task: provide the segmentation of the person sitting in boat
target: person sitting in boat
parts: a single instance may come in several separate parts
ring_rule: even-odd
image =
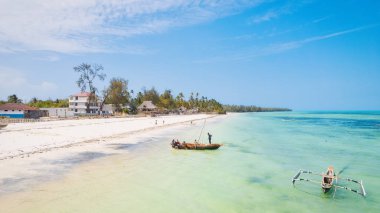
[[[171,145],[172,143],[172,147],[175,147],[173,148],[178,147],[179,147],[180,143],[178,140],[178,138],[176,142],[173,138]]]
[[[334,170],[333,166],[329,166],[327,171],[325,175],[324,176],[324,183],[331,184],[332,184],[333,179],[335,175],[334,172]]]
[[[197,144],[199,144],[196,139],[195,139],[194,143]]]
[[[207,132],[208,136],[209,144],[211,144],[212,135],[208,132],[208,134]]]

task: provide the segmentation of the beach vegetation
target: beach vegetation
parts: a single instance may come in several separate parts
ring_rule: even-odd
[[[35,97],[28,102],[28,105],[33,107],[40,108],[65,108],[69,106],[69,102],[68,99],[62,99],[50,100],[52,99],[44,100],[40,100]]]
[[[18,98],[16,94],[14,94],[9,96],[8,97],[8,103],[22,103],[22,100]]]
[[[171,92],[171,90],[165,90],[159,97],[159,103],[157,105],[162,108],[169,110],[173,110],[176,109],[176,104],[173,96]]]
[[[142,95],[142,99],[141,104],[144,101],[153,101],[151,102],[155,105],[159,105],[160,99],[160,95],[158,91],[153,87],[152,88],[148,90],[144,89]]]
[[[105,99],[107,104],[113,104],[115,107],[115,111],[118,112],[122,112],[122,107],[129,103],[130,101],[130,94],[128,90],[128,81],[122,78],[113,78],[110,80],[110,84],[109,86],[104,92],[105,95],[106,93],[106,99]]]

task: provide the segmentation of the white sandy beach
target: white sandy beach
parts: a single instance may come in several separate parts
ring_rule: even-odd
[[[22,123],[10,124],[4,129],[0,130],[0,160],[18,157],[25,157],[28,155],[48,151],[57,148],[62,148],[77,145],[82,143],[101,142],[108,142],[111,140],[119,139],[129,135],[132,133],[170,126],[181,123],[210,117],[213,115],[198,114],[200,115],[186,115],[174,116],[152,117],[130,118],[85,119],[77,120],[47,121],[49,122],[28,123]]]
[[[186,115],[154,117],[126,118],[87,119],[73,120],[52,121],[33,123],[24,123],[10,124],[5,128],[0,130],[0,185],[7,186],[0,188],[0,194],[10,192],[18,191],[33,184],[36,179],[44,178],[44,174],[58,173],[62,173],[67,165],[65,162],[64,167],[45,163],[56,161],[85,161],[87,159],[96,158],[98,153],[105,155],[118,153],[118,149],[110,148],[113,146],[127,146],[146,141],[149,136],[154,134],[161,133],[166,130],[183,125],[190,125],[191,121],[200,127],[203,122],[198,121],[206,118],[210,118],[216,115],[197,114],[199,115]],[[16,184],[13,182],[21,182]]]

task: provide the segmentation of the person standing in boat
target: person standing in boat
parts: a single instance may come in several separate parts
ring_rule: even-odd
[[[212,136],[209,132],[207,133],[208,135],[209,144],[211,144]]]

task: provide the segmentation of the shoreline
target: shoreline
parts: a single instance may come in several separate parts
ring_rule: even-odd
[[[199,115],[187,115],[171,116],[136,119],[126,119],[118,118],[110,120],[106,119],[102,121],[88,120],[70,121],[71,126],[61,122],[54,123],[50,122],[46,125],[41,122],[42,126],[34,125],[38,123],[23,125],[15,125],[6,131],[1,130],[0,135],[0,171],[0,197],[5,195],[23,191],[31,186],[42,182],[54,180],[62,176],[69,170],[77,165],[102,157],[118,154],[128,154],[131,147],[148,142],[156,135],[162,135],[171,130],[199,127],[204,122],[198,122],[205,119],[222,119],[225,117],[218,115],[209,115],[201,114]],[[91,138],[85,137],[88,132],[76,137],[61,135],[53,135],[58,138],[56,141],[49,141],[50,137],[44,137],[45,134],[57,131],[63,133],[67,133],[61,129],[63,128],[70,131],[74,128],[78,131],[85,129],[99,129],[103,128],[104,124],[108,125],[116,123],[123,126],[118,129],[115,129],[107,134],[96,134]],[[31,132],[35,134],[29,140],[20,142],[21,138],[16,137],[25,134],[32,135]],[[165,120],[164,124],[156,125],[155,120]],[[35,142],[39,145],[31,146],[30,142]],[[44,139],[41,141],[36,141],[35,137]],[[18,142],[21,146],[15,146],[14,141]],[[9,150],[14,150],[11,152],[4,151],[5,147]],[[66,141],[67,137],[72,137],[68,142]],[[12,142],[4,140],[12,138]],[[38,128],[33,130],[33,125]],[[36,150],[25,151],[33,148]],[[57,144],[58,140],[62,144]]]
[[[35,154],[47,152],[57,149],[68,148],[83,144],[99,142],[107,142],[108,140],[117,139],[131,135],[156,129],[166,128],[190,122],[206,119],[210,119],[219,115],[196,114],[198,115],[183,115],[154,117],[132,118],[91,119],[85,120],[76,120],[54,121],[34,123],[22,123],[10,124],[7,128],[0,131],[0,161],[16,158],[21,158],[28,157]],[[125,130],[120,129],[104,134],[96,134],[93,136],[90,134],[82,134],[70,138],[64,133],[72,133],[72,131],[91,131],[93,126],[102,125],[102,127],[95,128],[96,131],[102,128],[110,128],[105,125],[116,124],[118,123],[128,125]],[[33,136],[36,138],[29,138],[20,143],[21,140],[25,139],[25,133],[28,138]],[[54,134],[54,130],[59,130],[62,134]],[[162,124],[155,124],[156,121],[166,121]],[[26,143],[35,143],[39,140],[37,144],[29,145]],[[40,138],[47,135],[51,137],[44,137],[41,142]],[[62,130],[65,128],[69,130]]]

